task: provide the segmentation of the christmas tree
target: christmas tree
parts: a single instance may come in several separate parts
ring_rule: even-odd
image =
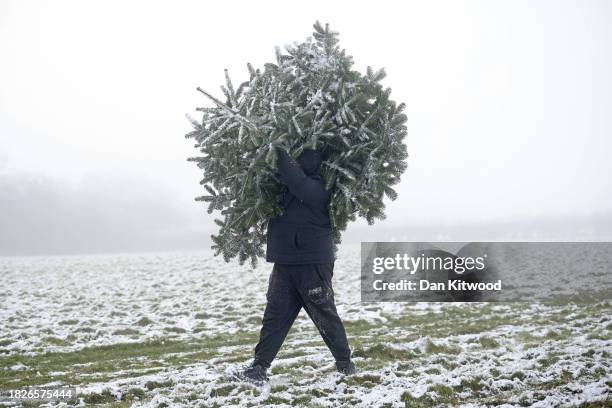
[[[268,219],[282,214],[281,199],[285,188],[276,177],[277,147],[286,149],[296,159],[304,148],[325,148],[326,158],[321,167],[321,176],[332,193],[329,208],[335,251],[349,222],[363,216],[371,226],[376,219],[385,219],[383,196],[396,200],[397,194],[393,188],[406,168],[407,151],[403,140],[406,134],[404,104],[390,100],[391,88],[383,88],[380,82],[386,75],[384,69],[374,70],[368,66],[365,75],[352,69],[353,58],[338,46],[338,34],[316,21],[314,34],[303,42],[285,46],[285,54],[276,46],[276,63],[265,63],[263,71],[247,64],[250,77],[236,88],[225,69],[226,84],[221,86],[223,101],[198,87],[200,92],[212,102],[212,106],[196,108],[202,115],[201,122],[190,118],[194,130],[185,136],[194,139],[201,156],[188,158],[204,171],[201,183],[208,194],[195,198],[208,204],[208,212],[219,210],[222,217],[215,220],[220,232],[211,236],[216,256],[221,253],[226,262],[237,256],[241,265],[248,259],[256,267],[258,257],[263,257]]]

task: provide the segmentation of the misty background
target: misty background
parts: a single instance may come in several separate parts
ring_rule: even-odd
[[[225,67],[236,84],[248,79],[247,61],[258,67],[274,59],[274,48],[310,37],[316,19],[340,32],[340,46],[355,58],[355,69],[386,67],[387,75],[382,84],[392,88],[392,100],[407,102],[409,167],[397,189],[400,198],[387,204],[387,219],[369,227],[363,219],[349,227],[344,242],[383,240],[609,240],[612,236],[611,94],[612,3],[605,1],[579,1],[349,2],[310,1],[295,9],[280,1],[252,2],[156,2],[2,1],[0,9],[0,255],[55,254],[186,249],[208,249],[216,227],[204,204],[193,201],[201,192],[199,169],[185,158],[199,154],[183,136],[192,129],[184,114],[195,114],[195,107],[210,104],[194,89],[199,86],[220,97]]]

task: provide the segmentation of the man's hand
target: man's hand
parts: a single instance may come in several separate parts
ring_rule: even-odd
[[[280,181],[288,187],[290,192],[298,198],[301,202],[305,202],[312,205],[325,205],[329,198],[330,194],[324,187],[323,183],[319,180],[312,179],[306,175],[300,166],[290,155],[285,149],[279,147],[278,153],[279,153],[277,165]]]

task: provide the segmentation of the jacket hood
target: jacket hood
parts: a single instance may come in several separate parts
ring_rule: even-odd
[[[304,149],[303,151],[297,159],[298,163],[306,175],[313,175],[318,174],[321,164],[323,160],[321,151],[312,149]]]

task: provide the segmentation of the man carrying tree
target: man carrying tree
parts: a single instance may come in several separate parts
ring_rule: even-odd
[[[333,250],[332,233],[328,211],[330,192],[326,190],[319,173],[324,154],[322,150],[304,149],[296,161],[283,148],[278,148],[277,170],[275,174],[287,188],[283,199],[284,215],[268,220],[266,261],[274,263],[267,292],[267,303],[263,318],[259,341],[255,348],[255,358],[251,365],[240,372],[239,378],[258,383],[267,381],[267,370],[278,352],[295,319],[303,307],[317,328],[336,361],[336,369],[343,374],[355,373],[344,326],[336,310],[332,280],[335,259]]]
[[[224,101],[198,88],[215,105],[197,108],[202,114],[201,122],[191,119],[194,130],[185,136],[196,140],[195,146],[203,155],[189,158],[203,170],[204,176],[200,182],[208,193],[195,199],[208,203],[208,214],[220,209],[222,217],[213,221],[221,228],[212,236],[214,256],[221,255],[226,262],[236,257],[241,265],[249,259],[253,269],[261,256],[274,263],[267,294],[267,303],[253,363],[237,376],[252,381],[264,381],[269,367],[302,307],[314,322],[334,357],[338,371],[348,374],[355,372],[344,328],[335,307],[332,277],[337,247],[348,224],[363,216],[371,226],[377,219],[385,219],[384,197],[394,200],[399,196],[393,188],[406,168],[407,151],[403,140],[407,132],[405,106],[390,99],[391,89],[379,83],[387,75],[383,67],[376,71],[368,65],[365,74],[353,69],[353,57],[339,46],[338,33],[316,20],[313,35],[300,43],[275,48],[275,62],[264,64],[263,71],[248,64],[249,79],[236,88],[225,69]],[[325,149],[325,167],[319,169],[323,161],[321,149]],[[297,163],[288,153],[296,153]]]

